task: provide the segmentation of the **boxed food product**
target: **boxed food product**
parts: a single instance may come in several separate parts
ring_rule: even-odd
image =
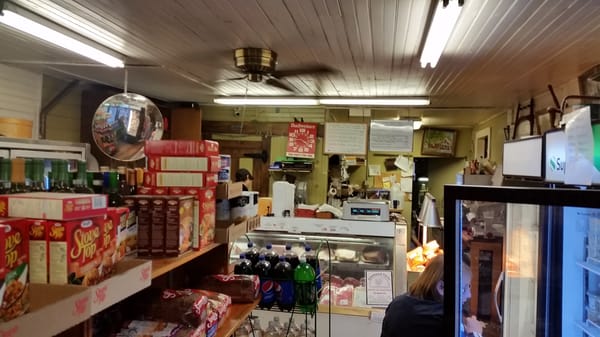
[[[129,255],[137,253],[137,240],[138,234],[137,215],[137,211],[135,198],[130,196],[126,196],[123,199],[124,206],[128,208],[129,212],[127,218],[125,236],[124,240],[125,250],[125,255]]]
[[[152,196],[136,196],[135,200],[136,204],[137,220],[137,226],[138,230],[137,237],[137,256],[151,256],[151,237],[152,215],[152,210],[151,206]]]
[[[156,188],[157,187],[206,187],[205,177],[209,174],[200,172],[148,172],[144,174],[144,185],[150,187]]]
[[[250,303],[257,299],[260,293],[260,283],[258,275],[225,275],[219,274],[207,276],[200,281],[199,288],[225,294],[231,297],[231,301],[234,303]]]
[[[48,283],[48,239],[47,220],[37,219],[33,219],[28,222],[29,250],[29,275],[31,283]]]
[[[8,216],[15,217],[24,217],[41,219],[62,220],[71,220],[88,218],[105,214],[107,206],[107,195],[87,194],[59,193],[39,192],[18,194],[9,195],[8,200]]]
[[[242,196],[243,186],[243,182],[224,182],[217,184],[216,189],[216,198],[219,200],[227,200]]]
[[[199,157],[160,156],[149,156],[147,159],[147,166],[150,171],[172,171],[195,172],[219,172],[220,168],[220,160],[219,156]]]
[[[147,156],[156,155],[181,156],[215,156],[219,155],[219,146],[218,142],[209,140],[154,140],[154,141],[145,141],[144,151]]]
[[[96,284],[103,279],[104,264],[109,262],[103,260],[103,235],[102,235],[104,216],[81,220],[60,221],[58,220],[48,221],[49,251],[49,283],[54,284],[77,284],[88,286]],[[111,265],[105,267],[111,270]]]
[[[166,219],[166,201],[163,197],[155,196],[151,200],[151,212],[152,216],[150,230],[150,242],[151,240],[150,255],[153,256],[164,256],[165,250]]]
[[[0,279],[2,282],[4,291],[0,296],[0,319],[7,321],[22,315],[28,310],[30,305],[28,272],[29,266],[28,224],[26,219],[17,219],[5,218],[0,220]]]
[[[193,230],[198,234],[194,234],[194,239],[198,239],[198,246],[193,247],[198,248],[203,247],[215,241],[214,240],[215,217],[216,215],[216,202],[215,198],[216,194],[214,188],[187,188],[185,191],[186,195],[191,195],[195,196],[194,226],[198,227]]]
[[[235,198],[230,200],[230,217],[233,222],[238,223],[244,221],[249,218],[257,215],[258,211],[258,192],[252,191],[242,191],[242,196]]]
[[[117,228],[116,233],[116,250],[113,258],[115,263],[123,259],[127,252],[126,246],[127,234],[127,228],[129,216],[129,207],[109,207],[107,211],[107,216],[115,227]],[[105,256],[108,252],[105,252]]]
[[[192,242],[194,215],[195,210],[194,205],[195,198],[192,196],[167,196],[165,207],[165,232],[165,249],[164,251],[167,256],[176,256],[189,250],[192,246]]]

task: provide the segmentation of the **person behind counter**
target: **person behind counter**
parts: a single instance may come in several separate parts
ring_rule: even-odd
[[[429,264],[417,279],[409,288],[408,292],[395,298],[389,305],[386,310],[382,326],[381,337],[438,337],[444,335],[443,312],[444,272],[444,255],[438,255],[430,260]],[[480,337],[484,324],[473,317],[465,317],[461,326],[461,336],[468,337]],[[470,284],[471,274],[469,266],[463,262],[462,269],[464,283],[461,288],[462,292],[461,298],[463,303],[471,297]]]
[[[239,168],[241,169],[238,169],[235,175],[236,182],[242,182],[243,184],[243,191],[249,191],[252,186],[251,186],[253,178],[251,174],[248,170],[244,168]]]

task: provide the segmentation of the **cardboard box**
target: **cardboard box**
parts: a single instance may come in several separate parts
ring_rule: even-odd
[[[253,231],[255,229],[259,227],[260,227],[260,216],[255,216],[250,218],[246,221],[247,225],[247,232]]]
[[[166,202],[165,209],[166,216],[165,231],[165,255],[170,256],[177,256],[187,251],[192,248],[194,213],[196,212],[195,205],[195,196],[169,196],[164,198]],[[195,235],[198,236],[198,230]]]
[[[149,156],[147,160],[147,166],[150,171],[169,171],[192,172],[219,172],[221,165],[221,160],[219,156],[199,157],[189,157],[167,156]]]
[[[112,224],[116,227],[116,246],[115,251],[113,255],[113,259],[115,263],[121,261],[125,256],[127,252],[126,240],[127,236],[127,227],[129,215],[129,207],[109,207],[107,211],[107,217],[111,220]],[[109,252],[105,251],[105,255]]]
[[[151,212],[152,216],[151,220],[150,233],[151,240],[150,255],[153,256],[164,256],[165,252],[166,217],[166,200],[159,196],[153,196],[151,200]]]
[[[47,220],[37,219],[31,219],[28,224],[29,250],[30,267],[29,271],[30,283],[48,283],[48,233]]]
[[[216,199],[223,200],[233,199],[242,195],[243,187],[243,182],[226,182],[224,183],[218,183],[216,187]]]
[[[215,229],[215,242],[220,243],[229,243],[235,241],[246,233],[247,222],[242,222],[237,224],[231,224],[224,226],[224,223],[219,223]]]
[[[137,219],[137,256],[151,256],[151,244],[152,234],[151,230],[152,222],[152,210],[151,206],[152,196],[135,196]]]
[[[205,178],[206,173],[196,172],[192,173],[188,172],[146,172],[144,175],[144,185],[148,187],[206,187]]]
[[[90,287],[91,295],[91,303],[90,314],[94,315],[134,294],[150,286],[152,279],[152,261],[135,259],[121,261],[118,265],[112,277],[94,286]]]
[[[138,235],[137,214],[137,209],[136,204],[135,197],[131,196],[127,196],[123,198],[124,205],[129,209],[128,217],[127,217],[126,227],[124,241],[125,239],[125,255],[131,255],[137,253],[137,239]]]
[[[47,222],[49,241],[49,283],[54,284],[77,284],[87,286],[96,284],[103,279],[105,270],[112,270],[112,261],[103,260],[103,233],[105,216],[80,220],[52,220]]]
[[[24,217],[40,219],[63,220],[70,220],[83,219],[106,214],[107,204],[107,195],[40,192],[18,194],[9,195],[8,200],[8,216],[13,217]]]
[[[22,315],[27,311],[30,305],[30,298],[28,289],[29,285],[29,280],[28,273],[29,265],[28,220],[21,218],[2,218],[0,222],[0,279],[3,291],[0,295],[0,304],[3,309],[0,313],[0,320],[7,321]]]
[[[31,303],[30,311],[26,314],[10,321],[0,324],[0,336],[23,337],[41,337],[54,336],[90,318],[91,300],[90,289],[86,287],[72,286],[64,286],[44,284],[30,284]]]
[[[203,140],[156,140],[154,141],[146,141],[144,148],[144,151],[147,156],[157,155],[158,156],[219,156],[219,145],[217,141]]]

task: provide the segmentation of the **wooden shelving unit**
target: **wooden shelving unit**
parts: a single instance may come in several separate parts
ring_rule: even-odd
[[[216,337],[228,337],[232,335],[246,319],[253,310],[255,310],[259,302],[259,298],[253,302],[246,304],[232,304],[228,312],[217,331]]]
[[[182,255],[177,257],[158,259],[152,259],[152,279],[154,279],[169,272],[174,269],[187,263],[209,252],[220,245],[219,243],[212,243],[205,247],[204,247],[197,251],[193,251],[185,253]]]

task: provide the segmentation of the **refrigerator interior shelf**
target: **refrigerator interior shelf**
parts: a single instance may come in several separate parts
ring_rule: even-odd
[[[577,322],[576,325],[589,336],[598,337],[600,337],[600,327],[596,324],[589,320],[585,321],[587,322]]]
[[[600,261],[596,262],[598,263],[590,262],[592,259],[588,258],[589,261],[583,262],[579,262],[576,264],[587,270],[595,274],[600,275]]]

